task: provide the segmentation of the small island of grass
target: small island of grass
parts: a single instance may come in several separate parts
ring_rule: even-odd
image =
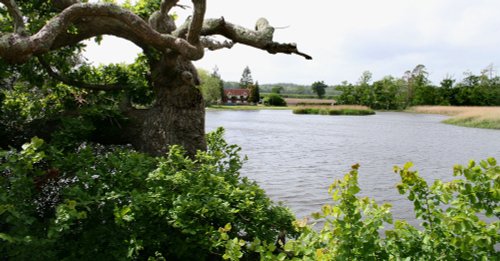
[[[372,115],[376,112],[368,107],[364,106],[354,105],[338,105],[336,106],[307,106],[294,108],[293,111],[294,114],[308,114],[331,115],[351,115],[355,116]]]

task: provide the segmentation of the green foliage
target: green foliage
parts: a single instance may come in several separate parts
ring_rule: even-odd
[[[93,84],[110,84],[124,87],[126,90],[108,92],[84,90],[60,83],[51,79],[36,60],[30,61],[28,65],[16,66],[5,66],[4,77],[0,84],[0,147],[7,148],[11,146],[18,147],[35,135],[48,139],[56,138],[59,140],[51,143],[70,147],[84,140],[89,139],[107,144],[112,143],[120,144],[120,127],[128,122],[120,112],[120,105],[126,100],[130,101],[134,106],[147,107],[153,102],[153,92],[147,80],[147,76],[149,72],[147,61],[144,56],[139,56],[135,63],[128,65],[116,64],[94,67],[83,64],[75,68],[72,56],[73,50],[58,50],[59,55],[45,56],[46,63],[57,64],[57,70],[63,74],[71,81]]]
[[[272,93],[270,94],[264,98],[264,101],[263,101],[266,106],[286,106],[286,102],[279,94],[275,93]]]
[[[125,3],[125,7],[126,7],[130,9],[136,14],[145,19],[149,18],[150,15],[154,12],[160,9],[161,0],[138,0],[133,6],[129,3],[131,2]]]
[[[198,153],[194,159],[188,158],[180,147],[172,146],[166,158],[156,158],[132,151],[129,147],[108,147],[83,143],[73,151],[64,153],[57,148],[35,138],[20,150],[0,151],[0,242],[0,251],[4,258],[20,260],[69,260],[93,258],[108,260],[163,258],[178,260],[202,260],[223,256],[225,249],[221,242],[220,228],[225,228],[227,237],[274,242],[281,231],[292,231],[292,216],[286,208],[274,205],[256,183],[239,176],[239,170],[243,161],[238,155],[239,147],[227,144],[222,138],[223,130],[208,135],[208,151]]]
[[[413,234],[403,234],[404,230],[400,231],[396,229],[393,233],[387,233],[388,237],[393,240],[389,246],[392,251],[399,251],[406,255],[419,256],[426,259],[443,260],[453,259],[458,260],[491,260],[498,256],[495,246],[500,240],[498,232],[500,228],[499,216],[500,208],[500,168],[497,164],[495,159],[491,158],[477,164],[472,160],[467,167],[461,166],[454,166],[454,176],[462,176],[466,179],[455,180],[450,182],[435,181],[431,187],[414,171],[410,170],[411,164],[407,164],[402,168],[394,168],[403,181],[398,186],[399,192],[408,196],[409,200],[413,202],[416,217],[422,220],[423,231],[415,230]],[[416,242],[412,247],[413,253],[409,252],[406,246],[402,245],[403,242]],[[488,223],[482,214],[488,217],[496,216],[495,221]]]
[[[207,105],[211,105],[216,103],[222,100],[220,86],[221,88],[221,79],[217,77],[214,75],[210,75],[207,71],[199,69],[198,72],[201,82],[200,88],[204,99]]]
[[[338,97],[338,103],[343,104],[364,105],[375,109],[396,110],[404,109],[408,106],[421,105],[445,105],[468,106],[500,106],[500,77],[492,75],[491,66],[481,72],[481,75],[475,75],[471,73],[465,73],[465,77],[462,82],[456,84],[454,79],[446,78],[442,80],[440,86],[433,86],[427,77],[426,67],[422,65],[418,65],[411,71],[407,71],[403,77],[399,78],[388,76],[371,84],[368,83],[371,78],[369,72],[364,72],[359,82],[355,85],[345,82],[335,88],[342,93]]]
[[[323,206],[322,211],[312,216],[325,222],[323,228],[318,232],[308,226],[306,220],[295,221],[295,228],[301,233],[298,237],[276,246],[261,241],[241,242],[236,238],[222,237],[226,247],[225,259],[237,260],[244,249],[249,249],[259,254],[262,260],[497,260],[499,252],[495,247],[500,241],[499,231],[500,227],[500,168],[495,159],[491,158],[478,163],[471,161],[467,167],[461,166],[454,166],[454,175],[466,178],[449,182],[435,181],[431,186],[414,171],[410,170],[412,164],[408,163],[403,167],[394,167],[395,172],[401,176],[401,182],[397,187],[400,193],[406,195],[413,204],[416,218],[422,221],[422,228],[416,228],[403,221],[393,221],[389,204],[378,205],[373,199],[357,197],[360,190],[358,183],[358,164],[352,166],[352,170],[341,179],[334,182],[328,189],[334,203]],[[386,224],[393,224],[395,228],[385,230],[385,236],[380,234]]]

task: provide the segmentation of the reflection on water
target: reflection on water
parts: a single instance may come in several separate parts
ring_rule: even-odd
[[[394,165],[402,166],[407,161],[414,161],[415,167],[428,182],[438,178],[447,181],[452,179],[452,167],[456,164],[465,164],[471,159],[478,160],[493,157],[500,159],[500,131],[458,127],[440,123],[444,116],[390,112],[380,112],[372,116],[341,116],[295,115],[290,111],[207,111],[206,123],[208,132],[222,125],[226,130],[226,141],[242,146],[242,155],[248,155],[248,162],[243,166],[242,174],[256,181],[274,201],[281,201],[291,208],[299,218],[320,210],[321,205],[329,202],[328,187],[333,180],[341,177],[350,170],[350,166],[356,163],[361,164],[359,177],[362,196],[369,196],[380,202],[392,203],[394,218],[399,219],[414,220],[411,203],[399,195],[395,187],[399,180],[398,176],[391,171]]]

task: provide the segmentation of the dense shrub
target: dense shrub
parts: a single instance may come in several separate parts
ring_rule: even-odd
[[[227,237],[237,237],[252,241],[257,239],[274,243],[279,234],[292,230],[293,217],[286,208],[274,205],[255,183],[238,175],[242,162],[238,155],[239,147],[227,145],[222,138],[222,129],[208,135],[208,151],[198,153],[194,159],[187,158],[180,147],[173,145],[167,157],[154,158],[134,151],[127,147],[109,147],[83,143],[76,149],[63,155],[59,149],[35,138],[20,151],[13,150],[0,152],[0,252],[3,258],[17,260],[79,260],[84,259],[113,260],[158,258],[163,257],[169,260],[193,260],[220,259],[224,251],[219,230],[231,224],[232,229],[227,233]]]
[[[403,168],[395,167],[395,171],[401,178],[401,183],[397,187],[400,193],[406,195],[413,204],[416,218],[421,221],[421,228],[413,227],[405,221],[393,221],[389,204],[378,205],[373,199],[357,197],[360,190],[358,183],[358,165],[353,166],[352,170],[340,180],[336,180],[330,187],[329,192],[335,204],[323,206],[321,212],[313,215],[325,223],[323,229],[318,232],[307,225],[307,220],[296,221],[295,226],[301,232],[300,236],[281,245],[282,251],[277,253],[276,246],[258,241],[242,242],[235,239],[226,241],[226,259],[237,260],[239,252],[246,248],[259,253],[261,260],[414,260],[499,260],[498,245],[500,241],[500,168],[495,159],[491,158],[477,164],[472,161],[467,167],[459,166],[454,167],[454,175],[466,178],[444,183],[438,180],[431,186],[414,171],[410,170],[412,164],[408,163]],[[381,231],[387,224],[393,224],[395,228],[386,230],[384,236]]]
[[[264,98],[264,104],[267,106],[285,106],[287,105],[285,100],[278,94],[276,93],[272,93],[270,94]]]

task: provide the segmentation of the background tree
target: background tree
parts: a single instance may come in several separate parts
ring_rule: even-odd
[[[225,98],[224,87],[224,82],[222,79],[220,73],[219,75],[219,70],[217,66],[215,66],[211,75],[213,77],[218,79],[220,81],[218,81],[220,97],[220,102],[222,103],[224,102],[226,97]]]
[[[267,106],[285,106],[287,105],[286,101],[278,94],[276,93],[272,93],[265,97],[264,100],[264,104]]]
[[[254,83],[256,84],[250,86],[250,93],[248,98],[248,102],[255,103],[253,104],[258,104],[260,101],[260,88],[258,82]]]
[[[407,106],[422,104],[425,98],[424,98],[422,93],[426,87],[430,82],[427,77],[428,73],[425,66],[419,63],[412,71],[406,71],[403,78],[406,82],[406,91],[407,97],[406,102]]]
[[[89,106],[103,103],[112,121],[99,119],[103,122],[117,122],[122,119],[116,126],[113,138],[121,137],[120,143],[132,143],[138,150],[157,155],[165,154],[169,145],[176,144],[183,145],[192,156],[199,150],[206,150],[204,116],[205,105],[200,91],[197,87],[200,83],[199,76],[192,62],[203,58],[206,49],[213,50],[229,48],[238,43],[261,49],[273,54],[279,53],[296,54],[311,60],[311,57],[298,51],[295,44],[276,43],[272,40],[274,28],[263,18],[257,22],[255,29],[247,29],[233,24],[222,18],[205,20],[206,0],[192,0],[193,15],[178,28],[170,12],[177,7],[178,0],[137,1],[134,5],[127,1],[125,6],[108,3],[90,3],[86,1],[72,0],[29,1],[1,0],[0,41],[0,70],[3,78],[23,89],[24,93],[35,92],[42,97],[62,91],[67,93],[58,97],[69,101],[53,112],[61,117],[66,113],[83,117],[78,104]],[[143,49],[135,64],[129,65],[94,67],[88,65],[79,57],[84,48],[83,41],[94,37],[98,42],[102,35],[112,35],[129,41]],[[222,35],[227,41],[217,41],[209,36]],[[28,127],[33,133],[43,130]],[[97,130],[88,134],[92,136],[100,132]],[[103,113],[94,113],[100,118]]]
[[[470,106],[496,106],[500,105],[500,78],[494,74],[494,70],[491,65],[486,68],[477,76],[471,72],[465,72],[463,80],[455,84],[455,80],[451,76],[447,76],[441,81],[440,86],[434,86],[427,77],[428,74],[424,65],[418,65],[412,70],[407,71],[403,77],[399,78],[388,76],[371,84],[368,83],[369,76],[368,72],[364,72],[360,79],[355,85],[345,82],[335,87],[340,93],[336,98],[338,103],[343,104],[356,104],[368,106],[374,109],[387,109],[396,110],[403,109],[409,106],[422,105],[447,105]]]
[[[198,69],[198,73],[200,78],[201,83],[200,87],[204,100],[207,105],[211,105],[216,103],[222,99],[220,88],[221,84],[221,80],[213,74],[209,76],[208,72],[202,69]]]
[[[323,97],[326,92],[326,90],[325,90],[328,86],[322,81],[316,81],[318,82],[314,82],[311,87],[313,92],[317,94],[320,99],[323,98]]]
[[[367,106],[374,108],[373,107],[375,100],[374,91],[372,87],[369,82],[371,81],[372,77],[372,73],[369,71],[364,71],[360,77],[357,84],[358,92],[359,92],[361,97],[359,98],[361,99],[360,104]]]
[[[253,81],[250,68],[247,66],[246,66],[243,71],[242,75],[240,79],[240,83],[239,84],[240,88],[247,89],[254,84]]]

